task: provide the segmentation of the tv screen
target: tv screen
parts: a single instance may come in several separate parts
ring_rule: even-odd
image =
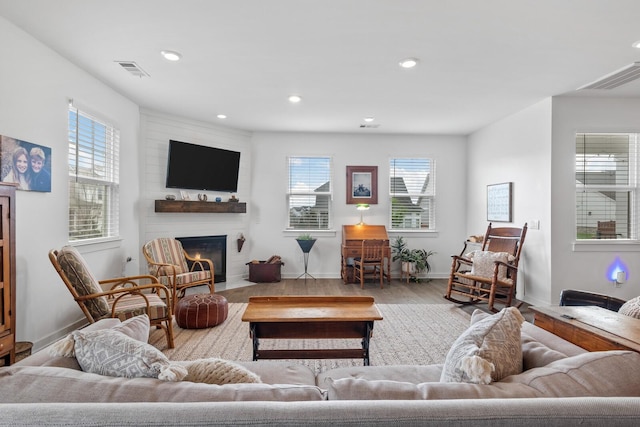
[[[237,192],[237,187],[240,157],[240,153],[233,151],[172,140],[169,141],[169,148],[166,184],[166,188],[172,188],[229,192]]]

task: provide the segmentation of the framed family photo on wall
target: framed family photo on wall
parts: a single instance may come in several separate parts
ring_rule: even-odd
[[[377,182],[377,166],[346,166],[347,191],[346,204],[377,204],[378,199]]]
[[[510,182],[497,184],[487,185],[487,221],[500,222],[512,222],[512,183]]]
[[[3,135],[0,135],[0,156],[1,170],[0,177],[2,182],[15,184],[18,190],[49,192],[51,191],[51,148]]]

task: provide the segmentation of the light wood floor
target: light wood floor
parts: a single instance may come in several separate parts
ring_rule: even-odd
[[[417,283],[394,280],[389,284],[385,283],[384,288],[381,289],[378,282],[365,283],[365,288],[361,289],[359,284],[345,284],[339,279],[299,279],[284,279],[280,282],[270,283],[264,283],[233,289],[215,292],[226,297],[229,302],[236,303],[247,303],[250,296],[291,295],[333,295],[356,296],[373,296],[376,303],[383,304],[454,304],[444,298],[448,281],[444,279],[434,279]],[[486,304],[479,304],[460,307],[465,311],[470,313],[477,308],[488,312]],[[520,309],[526,320],[531,321],[532,315],[525,303]]]
[[[365,283],[365,288],[361,289],[359,284],[345,284],[339,279],[313,279],[307,278],[307,280],[301,279],[285,279],[279,282],[271,283],[260,283],[255,285],[216,292],[226,297],[229,302],[248,302],[249,296],[282,295],[330,295],[353,296],[372,296],[377,303],[408,303],[437,304],[448,303],[443,297],[446,290],[446,281],[442,279],[435,279],[428,282],[412,283],[401,282],[395,279],[389,284],[385,283],[384,288],[380,288],[379,282]]]

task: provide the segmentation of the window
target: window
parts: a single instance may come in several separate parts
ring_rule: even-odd
[[[288,228],[303,230],[328,230],[331,225],[331,212],[332,190],[331,180],[332,172],[332,163],[330,157],[289,157],[288,161],[289,179],[287,198],[289,216],[288,217]]]
[[[638,134],[616,133],[577,133],[576,138],[576,240],[595,239],[637,239],[636,224],[637,183],[637,156]]]
[[[119,236],[119,131],[112,126],[75,108],[70,104],[69,111],[68,136],[69,144],[69,241],[85,241],[89,239],[99,239]]]
[[[390,222],[392,230],[435,230],[435,165],[433,160],[416,158],[391,158],[390,163],[390,195],[391,215]]]

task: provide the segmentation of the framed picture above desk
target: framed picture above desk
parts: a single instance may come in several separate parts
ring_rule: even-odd
[[[377,166],[346,166],[346,181],[347,185],[346,204],[377,204],[378,200],[377,181],[378,181],[377,172]]]

